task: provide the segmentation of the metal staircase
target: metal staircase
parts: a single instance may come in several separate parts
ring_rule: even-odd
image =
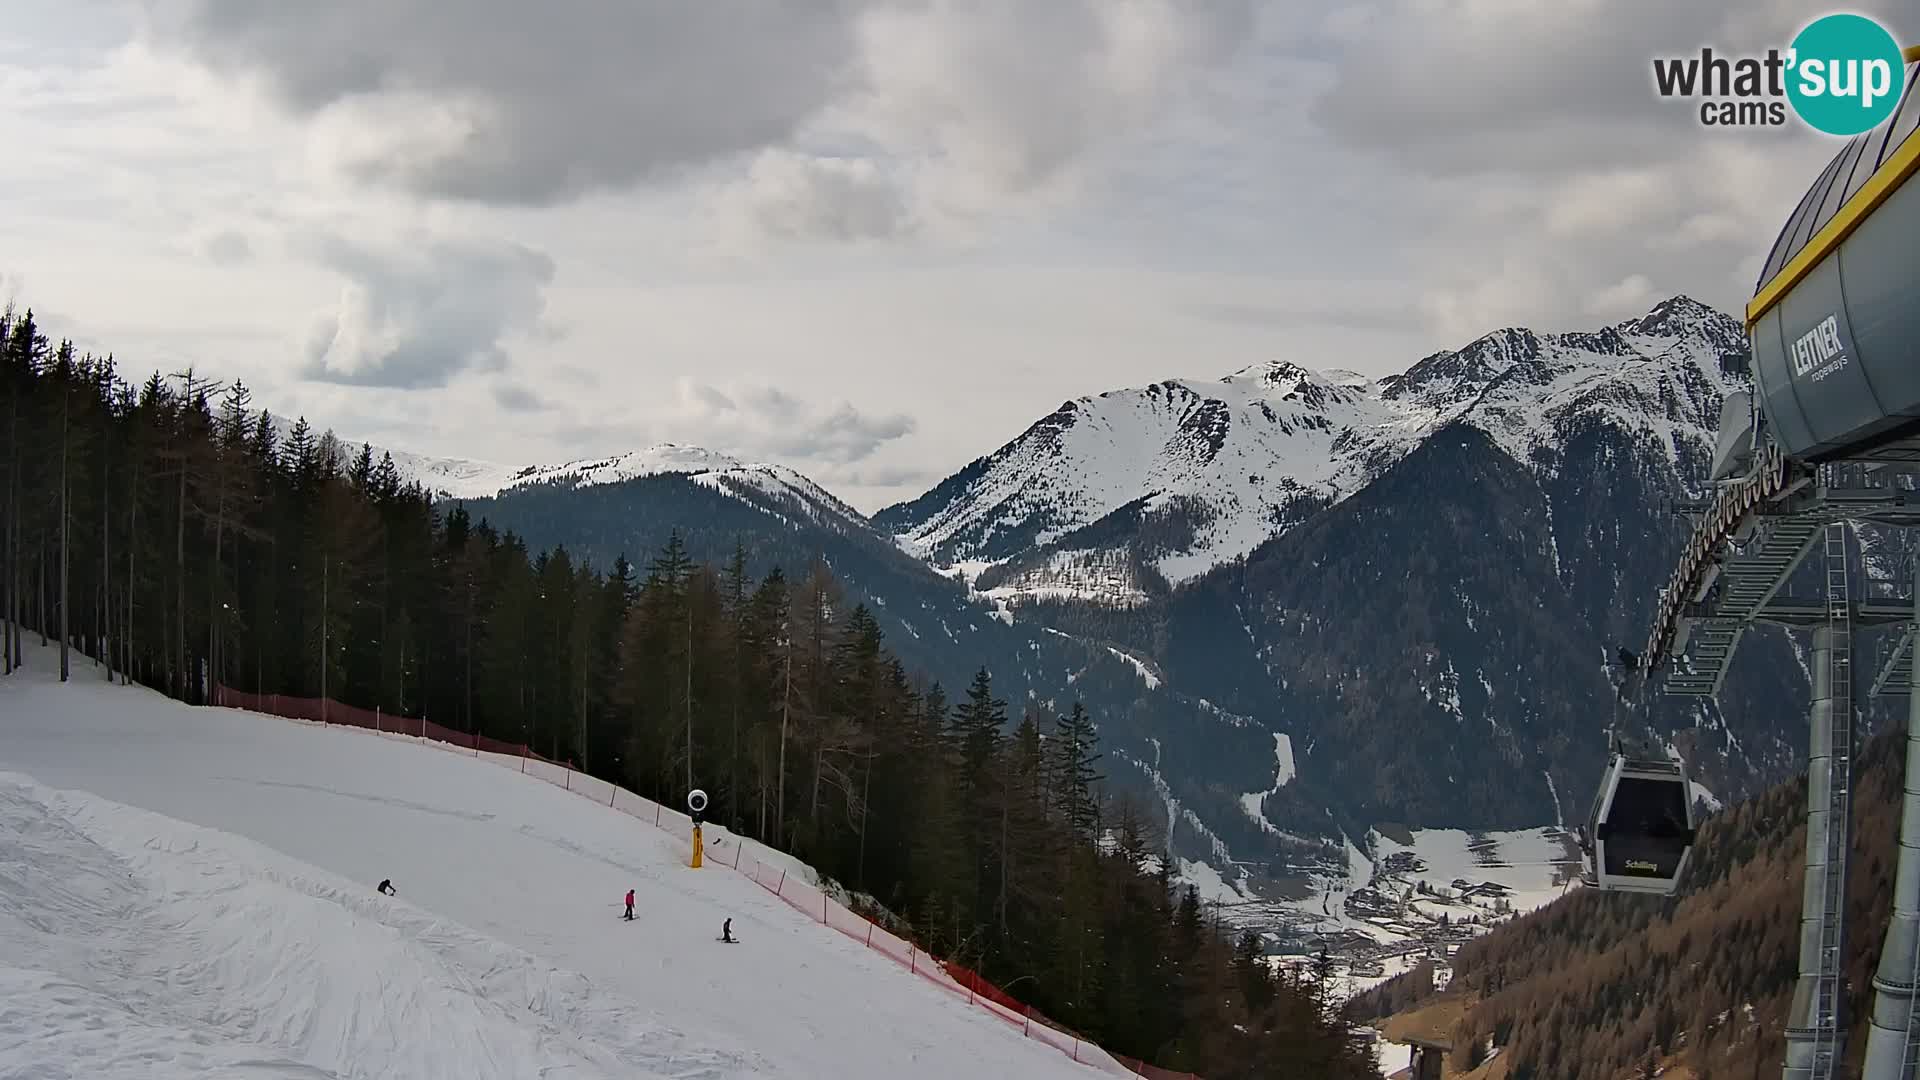
[[[1831,640],[1828,658],[1831,699],[1828,810],[1819,933],[1819,978],[1813,1019],[1816,1030],[1812,1076],[1818,1080],[1833,1079],[1844,1048],[1846,1003],[1842,981],[1845,955],[1844,912],[1849,830],[1854,694],[1852,650],[1852,606],[1848,590],[1847,525],[1834,521],[1825,527],[1826,580],[1826,618]]]
[[[1726,560],[1709,586],[1713,595],[1711,615],[1694,622],[1685,642],[1685,664],[1669,667],[1662,687],[1668,695],[1717,696],[1739,641],[1763,606],[1769,601],[1819,539],[1822,523],[1808,517],[1782,517],[1767,519],[1744,549]]]
[[[1871,692],[1873,696],[1903,696],[1908,694],[1912,685],[1913,667],[1913,646],[1915,635],[1915,629],[1910,623],[1892,643],[1890,648],[1883,648],[1879,672]]]

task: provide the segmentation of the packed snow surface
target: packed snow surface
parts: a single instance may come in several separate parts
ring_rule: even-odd
[[[84,660],[75,685],[51,683],[43,654],[27,672],[0,684],[0,1075],[168,1078],[505,1078],[942,1077],[1088,1077],[1093,1071],[808,917],[728,868],[688,869],[686,844],[627,815],[492,763],[407,740],[226,710],[188,708],[141,689],[104,686]],[[638,920],[621,921],[619,900],[635,889]],[[716,941],[727,916],[741,944]],[[382,877],[395,881],[397,898],[373,892]]]

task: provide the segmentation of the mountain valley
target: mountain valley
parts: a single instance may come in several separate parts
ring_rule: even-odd
[[[695,558],[722,564],[740,546],[756,574],[778,564],[794,577],[816,558],[873,614],[902,658],[952,691],[986,665],[1012,714],[1084,702],[1099,722],[1108,783],[1149,809],[1182,876],[1248,924],[1339,931],[1353,894],[1373,883],[1383,855],[1379,830],[1558,831],[1582,818],[1612,732],[1646,736],[1694,765],[1701,804],[1713,809],[1785,776],[1796,760],[1807,681],[1799,649],[1779,631],[1752,635],[1718,705],[1650,695],[1642,708],[1617,703],[1609,663],[1618,647],[1637,648],[1669,561],[1689,528],[1681,506],[1701,497],[1722,395],[1745,384],[1746,343],[1734,319],[1678,296],[1639,317],[1583,333],[1502,329],[1380,380],[1271,361],[1210,382],[1180,379],[1073,400],[917,498],[866,517],[795,471],[681,445],[532,469],[395,454],[402,471],[537,548],[559,545],[601,566],[622,553],[641,565],[677,531]],[[1868,539],[1870,570],[1886,577],[1900,554]],[[1492,869],[1511,862],[1490,839],[1479,858]]]

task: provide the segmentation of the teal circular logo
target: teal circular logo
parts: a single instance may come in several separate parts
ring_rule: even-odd
[[[1887,30],[1873,20],[1860,15],[1844,13],[1825,16],[1807,25],[1793,40],[1790,51],[1787,96],[1800,118],[1812,127],[1831,136],[1852,136],[1872,129],[1889,119],[1899,103],[1906,79],[1901,47]]]

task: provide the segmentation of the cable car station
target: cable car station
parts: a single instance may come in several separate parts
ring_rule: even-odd
[[[1889,121],[1846,142],[1804,196],[1775,241],[1746,312],[1755,392],[1727,396],[1710,476],[1715,488],[1659,597],[1651,635],[1636,665],[1636,690],[1652,683],[1669,695],[1715,697],[1743,635],[1757,623],[1810,634],[1807,842],[1798,974],[1787,1030],[1785,1080],[1841,1077],[1850,1001],[1843,979],[1847,941],[1844,913],[1857,711],[1869,695],[1907,695],[1909,709],[1905,791],[1892,911],[1876,976],[1863,1080],[1915,1080],[1920,1053],[1920,693],[1914,693],[1914,642],[1920,631],[1920,568],[1911,575],[1906,597],[1860,594],[1849,525],[1920,529],[1920,183],[1908,183],[1920,166],[1920,93],[1914,89],[1920,47],[1904,54],[1909,67],[1904,100]],[[1672,895],[1684,875],[1694,840],[1691,781],[1683,763],[1649,753],[1630,755],[1616,744],[1581,839],[1588,884],[1606,890]],[[1890,646],[1860,657],[1856,629],[1890,626]],[[1814,597],[1797,596],[1790,585],[1802,569],[1822,585]]]

